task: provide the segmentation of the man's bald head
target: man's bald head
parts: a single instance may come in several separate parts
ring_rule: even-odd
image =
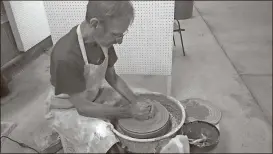
[[[134,9],[132,3],[129,1],[89,1],[87,7],[86,15],[86,19],[84,23],[88,26],[85,26],[84,35],[87,43],[93,40],[95,40],[99,45],[107,47],[117,43],[119,44],[122,43],[123,37],[128,29],[128,28],[132,23],[134,19]]]
[[[86,17],[86,21],[89,22],[92,18],[96,18],[97,19],[101,22],[103,22],[108,19],[119,18],[123,17],[127,17],[131,20],[131,24],[133,22],[134,18],[134,9],[132,3],[129,1],[89,1],[87,6]]]

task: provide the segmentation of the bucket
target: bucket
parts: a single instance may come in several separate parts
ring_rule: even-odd
[[[188,19],[192,17],[193,7],[193,0],[188,0],[190,1],[175,1],[175,9],[174,18],[178,20],[183,20]]]

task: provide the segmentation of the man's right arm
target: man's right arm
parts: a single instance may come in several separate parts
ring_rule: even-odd
[[[132,117],[129,111],[129,108],[123,107],[113,107],[111,106],[88,101],[84,96],[84,92],[82,92],[80,93],[71,95],[69,100],[74,106],[77,110],[80,115],[88,117],[100,118],[111,119],[115,119],[128,118]]]
[[[58,60],[56,65],[52,65],[51,68],[51,77],[56,80],[55,81],[55,94],[57,95],[62,93],[67,94],[70,96],[70,101],[76,108],[79,114],[83,116],[98,118],[125,118],[130,117],[129,110],[125,108],[112,107],[107,105],[99,104],[95,102],[90,102],[89,100],[85,99],[84,92],[86,88],[85,85],[85,80],[82,74],[83,74],[78,68],[76,64],[71,61],[62,61]]]

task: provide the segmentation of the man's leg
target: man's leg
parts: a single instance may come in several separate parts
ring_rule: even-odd
[[[120,142],[119,142],[115,144],[108,150],[107,154],[118,153],[128,153],[126,149],[122,148],[122,146]]]
[[[107,104],[107,105],[118,106],[125,105],[127,100],[123,98],[122,97],[116,90],[111,87],[107,86],[104,86],[100,91],[99,95],[96,99],[97,102]],[[112,146],[107,152],[108,154],[117,153],[127,153],[126,149],[122,148],[121,142],[118,142]],[[115,125],[116,121],[116,119],[112,119],[110,122],[114,125]]]
[[[80,152],[103,153],[105,153],[118,141],[113,132],[108,128],[108,124],[104,121],[100,119],[84,117],[79,115],[76,110],[64,110],[60,111],[55,111],[53,115],[54,115],[52,123],[52,127],[56,130],[61,137],[62,142],[67,141],[65,145],[63,143],[64,152],[70,151]]]

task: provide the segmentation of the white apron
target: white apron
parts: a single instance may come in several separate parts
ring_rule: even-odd
[[[79,115],[77,111],[73,106],[68,100],[69,96],[62,94],[58,96],[54,95],[54,88],[52,88],[47,100],[47,105],[46,118],[50,121],[52,129],[59,133],[65,153],[81,152],[82,153],[106,153],[118,140],[114,134],[111,130],[113,127],[110,122],[101,119],[86,117]],[[108,49],[103,47],[102,48],[105,58],[104,62],[100,65],[89,64],[87,58],[86,52],[79,24],[77,28],[78,39],[82,55],[85,63],[84,70],[84,75],[87,83],[86,98],[91,101],[93,101],[97,95],[102,85],[108,65]],[[113,97],[111,102],[108,96],[108,103],[113,103],[113,100],[121,98],[119,94],[113,94],[114,90],[110,90]],[[104,98],[99,98],[100,101],[104,101]]]

